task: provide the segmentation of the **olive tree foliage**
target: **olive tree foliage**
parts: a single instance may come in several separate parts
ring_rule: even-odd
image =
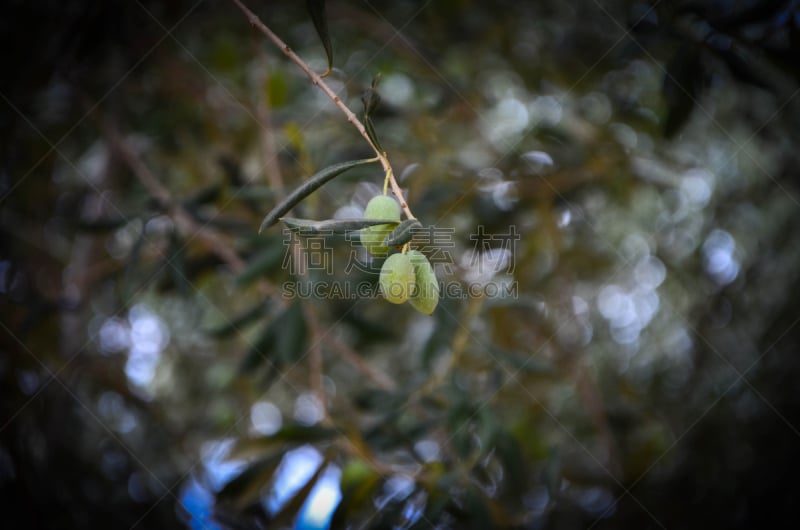
[[[744,526],[792,515],[797,476],[787,459],[798,442],[797,404],[790,394],[797,373],[798,315],[793,297],[800,287],[797,100],[798,12],[791,2],[714,3],[556,2],[263,2],[217,2],[13,5],[15,26],[3,26],[16,43],[42,42],[29,61],[16,54],[2,86],[2,197],[0,486],[12,518],[25,517],[29,527],[161,527],[300,528],[316,486],[332,479],[342,497],[331,509],[334,528],[535,528]],[[306,455],[307,471],[292,490],[282,481],[289,455]]]

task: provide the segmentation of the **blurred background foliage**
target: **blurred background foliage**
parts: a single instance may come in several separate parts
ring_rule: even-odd
[[[366,145],[335,107],[228,2],[42,2],[8,1],[1,23],[4,63],[0,101],[1,328],[0,482],[4,527],[47,528],[325,528],[399,528],[747,528],[794,520],[798,495],[798,411],[800,257],[798,167],[800,8],[795,1],[615,2],[333,1],[327,4],[335,70],[327,80],[353,111],[376,73],[382,76],[375,126],[419,219],[444,231],[436,272],[448,289],[432,318],[372,297],[284,296],[287,281],[298,292],[331,281],[374,284],[376,266],[345,267],[361,251],[345,238],[330,241],[326,270],[288,271],[287,264],[304,262],[303,247],[275,227],[257,236],[261,217],[302,180],[326,165],[371,155]],[[319,73],[325,71],[325,53],[302,2],[253,2],[251,8]],[[294,210],[316,219],[356,213],[383,180],[377,167],[352,169]],[[487,296],[460,296],[471,285]]]

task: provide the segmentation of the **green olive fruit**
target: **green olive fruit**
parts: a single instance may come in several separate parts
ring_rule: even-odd
[[[409,299],[410,304],[417,310],[428,315],[432,314],[438,303],[439,299],[439,286],[432,266],[424,254],[416,250],[410,250],[406,254],[410,259],[414,269],[415,277],[415,287]]]
[[[379,281],[382,293],[385,299],[391,303],[400,304],[406,302],[414,289],[416,276],[414,271],[414,267],[410,258],[406,254],[398,253],[388,257],[383,264],[380,273]]]
[[[363,228],[360,233],[360,237],[362,244],[371,255],[379,257],[383,257],[387,255],[390,248],[383,244],[384,240],[394,229],[396,225],[384,224]],[[372,198],[368,203],[363,214],[365,219],[390,219],[399,221],[401,216],[401,210],[398,202],[391,197],[383,195],[379,195]]]

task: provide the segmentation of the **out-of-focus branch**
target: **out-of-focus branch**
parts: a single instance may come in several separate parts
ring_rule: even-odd
[[[358,353],[349,346],[340,340],[334,337],[327,343],[334,349],[341,358],[350,364],[382,389],[389,391],[394,391],[397,385],[389,376],[365,362]]]
[[[596,431],[606,449],[607,455],[607,465],[614,476],[622,479],[622,468],[617,447],[608,422],[608,417],[604,402],[603,395],[585,364],[582,360],[576,360],[573,377],[576,386],[577,394],[586,408]]]
[[[146,165],[136,151],[115,127],[104,121],[100,121],[100,126],[113,149],[118,153],[148,192],[170,216],[176,224],[180,232],[185,236],[196,237],[207,245],[209,249],[231,268],[234,273],[239,273],[243,271],[246,265],[244,261],[235,251],[226,239],[211,227],[199,225],[183,207],[174,201],[169,191],[155,176]]]
[[[261,21],[259,17],[239,0],[232,0],[247,17],[251,25],[260,31],[310,78],[311,82],[322,90],[345,115],[348,121],[353,125],[372,148],[380,160],[393,193],[400,203],[401,207],[409,219],[415,218],[403,196],[402,190],[397,182],[386,153],[380,150],[372,141],[363,124],[323,79],[279,37],[267,26]]]
[[[264,167],[267,179],[272,188],[279,190],[283,188],[283,181],[280,166],[278,162],[278,152],[272,125],[270,104],[268,100],[269,92],[266,97],[259,97],[263,92],[259,89],[255,90],[257,100],[256,103],[256,113],[261,125],[261,133]],[[255,46],[256,52],[259,62],[262,66],[263,76],[258,78],[261,86],[268,86],[269,71],[268,68],[268,59],[266,54],[261,46]]]
[[[465,312],[464,316],[459,319],[459,327],[453,337],[449,354],[435,370],[427,381],[422,386],[417,396],[427,395],[434,390],[450,375],[452,371],[459,363],[471,339],[471,333],[470,326],[475,317],[479,314],[485,300],[483,296],[470,298]]]

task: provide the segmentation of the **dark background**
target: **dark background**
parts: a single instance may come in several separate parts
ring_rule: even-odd
[[[343,471],[344,498],[335,519],[352,527],[531,528],[743,528],[794,525],[798,490],[798,375],[800,265],[798,165],[800,11],[795,2],[451,2],[329,2],[328,19],[336,69],[330,81],[351,109],[361,112],[359,96],[380,71],[383,102],[373,121],[397,173],[418,164],[401,183],[418,218],[453,231],[450,262],[437,269],[440,280],[468,286],[477,273],[470,250],[502,246],[501,239],[469,239],[481,224],[487,234],[522,233],[508,265],[494,279],[518,282],[518,296],[504,299],[444,299],[431,318],[380,300],[282,299],[280,285],[295,278],[283,267],[286,248],[279,227],[257,237],[261,217],[298,182],[328,164],[369,155],[369,149],[340,113],[228,2],[6,2],[0,22],[3,64],[0,85],[0,347],[0,517],[7,528],[253,528],[290,526],[300,505],[272,513],[257,502],[270,492],[273,466],[286,451],[309,442]],[[324,71],[324,52],[302,2],[252,2],[252,9],[318,71]],[[383,180],[379,170],[354,170],[303,203],[303,216],[325,219]],[[210,499],[219,491],[207,453],[219,439],[237,443],[251,473],[221,492],[212,523]],[[254,403],[270,403],[282,416],[282,428],[270,436],[251,427]],[[349,243],[337,241],[333,277],[375,282],[371,274],[344,275]],[[310,421],[300,405],[322,393],[329,422]],[[391,496],[389,469],[413,476],[411,491]],[[185,492],[190,481],[207,495],[202,503]],[[426,459],[420,441],[436,443],[437,457]],[[364,363],[385,376],[370,377],[357,370]]]

